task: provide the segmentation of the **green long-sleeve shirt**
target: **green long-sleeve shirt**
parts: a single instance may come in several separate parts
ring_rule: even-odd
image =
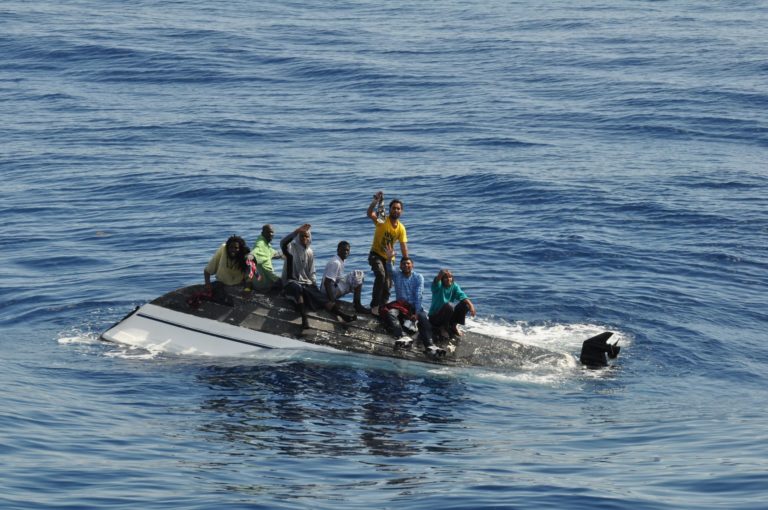
[[[251,252],[258,265],[258,271],[262,277],[262,281],[272,282],[280,279],[280,276],[275,273],[272,264],[272,260],[278,252],[273,248],[263,235],[256,240],[253,250]]]
[[[446,304],[452,302],[458,302],[468,298],[467,297],[459,285],[454,282],[450,287],[444,287],[441,281],[433,282],[431,286],[432,296],[431,306],[429,312],[430,315],[434,314]]]

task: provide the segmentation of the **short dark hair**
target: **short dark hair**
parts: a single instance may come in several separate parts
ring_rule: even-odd
[[[337,246],[337,249],[342,247],[343,246],[350,247],[351,249],[351,246],[349,242],[345,240],[343,240],[339,242]]]
[[[404,207],[403,203],[400,199],[396,198],[392,200],[391,200],[389,204],[389,208],[391,209],[391,208],[395,203],[399,203],[401,206],[401,208]]]
[[[401,263],[407,261],[413,261],[412,257],[406,255],[401,257]]]

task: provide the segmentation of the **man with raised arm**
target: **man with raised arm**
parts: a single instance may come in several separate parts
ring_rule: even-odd
[[[387,253],[387,246],[394,246],[395,242],[399,243],[401,253],[404,258],[408,255],[406,228],[400,220],[403,209],[403,203],[398,199],[393,199],[389,205],[389,214],[385,216],[375,211],[377,204],[383,200],[383,191],[378,191],[374,196],[367,210],[367,215],[372,221],[375,226],[374,236],[369,256],[369,263],[375,276],[372,293],[371,306],[371,311],[373,315],[379,316],[379,307],[386,303],[389,298],[391,283],[391,276],[388,262],[394,261],[394,251],[390,257]]]
[[[467,313],[475,318],[476,312],[474,305],[461,288],[454,280],[452,272],[448,269],[441,269],[431,284],[432,298],[428,317],[433,328],[438,331],[440,336],[460,337],[462,333],[458,328],[459,324],[464,325]],[[457,303],[455,308],[452,303]]]
[[[310,224],[304,224],[283,238],[280,244],[282,251],[286,257],[283,273],[284,294],[294,303],[296,311],[301,315],[302,329],[310,328],[306,311],[307,305],[311,309],[322,307],[340,317],[347,323],[356,320],[355,316],[349,315],[341,311],[337,302],[330,302],[325,294],[317,287],[313,252],[310,246],[311,242]]]
[[[382,306],[381,317],[387,329],[396,339],[395,347],[409,348],[413,341],[411,337],[403,334],[402,321],[409,320],[417,325],[418,333],[418,338],[424,347],[424,352],[429,355],[436,356],[444,355],[446,351],[434,345],[432,337],[432,328],[427,314],[423,307],[423,299],[424,279],[422,275],[414,271],[414,263],[410,256],[402,256],[399,269],[390,268],[394,284],[396,300]],[[393,249],[389,247],[388,251],[393,253]]]

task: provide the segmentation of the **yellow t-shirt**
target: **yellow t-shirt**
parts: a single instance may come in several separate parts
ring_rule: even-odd
[[[230,261],[226,253],[226,244],[222,244],[217,250],[208,263],[205,269],[209,274],[216,276],[216,280],[226,285],[236,285],[243,281],[245,276],[243,272],[234,261]]]
[[[387,217],[383,223],[376,223],[374,236],[371,250],[383,258],[387,259],[386,248],[387,245],[392,245],[393,248],[397,248],[396,243],[400,242],[407,243],[407,238],[406,229],[402,222],[398,221],[397,227],[392,227],[390,220]]]

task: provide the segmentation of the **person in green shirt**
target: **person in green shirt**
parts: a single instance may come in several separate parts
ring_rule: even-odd
[[[282,259],[283,255],[272,247],[271,242],[273,240],[275,232],[271,224],[266,224],[262,226],[261,234],[255,242],[254,247],[250,254],[257,263],[258,272],[261,277],[253,282],[256,289],[264,291],[279,290],[282,288],[282,283],[281,276],[274,272],[272,259]]]
[[[447,269],[441,269],[431,284],[432,298],[429,313],[429,321],[440,337],[452,336],[457,337],[463,334],[458,328],[458,324],[464,325],[466,316],[469,312],[473,318],[477,315],[473,304],[458,284],[454,282],[452,272]],[[453,302],[457,303],[454,309]]]

